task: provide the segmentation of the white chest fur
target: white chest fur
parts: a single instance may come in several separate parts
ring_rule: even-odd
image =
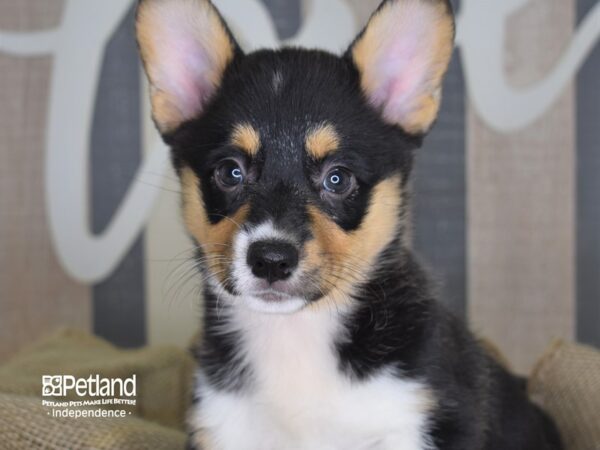
[[[307,310],[288,316],[271,316],[244,311],[234,323],[242,330],[244,340],[240,355],[250,364],[254,375],[251,388],[239,393],[223,393],[201,383],[198,388],[202,400],[198,409],[191,416],[192,425],[203,429],[211,450],[423,450],[432,448],[424,434],[427,423],[427,415],[433,400],[430,393],[420,382],[398,379],[385,371],[365,382],[352,381],[340,372],[332,341],[339,327],[338,315],[330,310],[313,311]]]

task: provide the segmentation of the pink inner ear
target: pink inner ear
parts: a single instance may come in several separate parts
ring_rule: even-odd
[[[138,16],[138,37],[142,48],[149,77],[155,91],[160,93],[158,107],[163,109],[161,120],[175,122],[192,118],[202,113],[207,100],[214,94],[225,66],[233,55],[233,46],[212,4],[207,0],[147,0],[141,4]]]
[[[431,84],[440,81],[436,80],[439,63],[437,54],[440,40],[440,31],[448,19],[440,14],[446,14],[433,2],[418,0],[404,0],[389,3],[369,25],[371,32],[367,35],[369,52],[364,60],[363,78],[364,86],[372,104],[381,110],[388,122],[411,125],[411,115],[423,107],[423,97],[430,95],[435,87]]]
[[[422,60],[428,57],[424,53],[420,59],[419,51],[424,52],[419,48],[418,35],[412,34],[406,36],[402,33],[396,33],[404,36],[395,36],[388,45],[381,48],[374,68],[377,88],[372,95],[372,102],[379,107],[383,106],[386,114],[396,115],[408,112],[411,108],[411,99],[419,94],[419,90],[425,81],[426,69]]]
[[[211,96],[215,88],[211,80],[211,71],[210,58],[205,48],[192,38],[180,36],[171,36],[169,40],[162,44],[163,48],[160,75],[156,81],[157,87],[167,92],[173,97],[177,107],[185,118],[189,118],[201,112],[205,100]]]

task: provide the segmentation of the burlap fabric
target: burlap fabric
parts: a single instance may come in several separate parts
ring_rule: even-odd
[[[590,347],[559,341],[551,346],[537,364],[529,380],[529,391],[532,398],[536,402],[554,418],[561,432],[565,446],[567,450],[600,450],[600,352]]]
[[[129,417],[125,419],[74,419],[50,417],[38,398],[13,394],[0,394],[0,450],[28,450],[37,449],[70,450],[175,450],[184,448],[186,437],[181,431],[161,426],[148,421]]]
[[[180,429],[187,404],[192,361],[184,351],[173,348],[133,350],[120,350],[95,337],[77,331],[63,331],[23,351],[0,370],[0,450],[27,449],[113,449],[117,450],[172,449],[184,448],[185,436]],[[555,419],[563,437],[567,450],[600,450],[600,352],[586,346],[557,342],[541,358],[529,380],[530,396]],[[138,377],[138,402],[131,416],[124,419],[71,419],[51,417],[40,402],[41,375],[54,373],[84,376],[95,373],[108,377],[127,377],[135,372]]]
[[[134,415],[169,427],[182,428],[184,424],[184,415],[187,405],[191,374],[193,365],[192,358],[183,350],[173,347],[148,347],[138,350],[121,350],[99,338],[81,331],[71,330],[61,330],[55,334],[23,350],[7,363],[0,367],[0,392],[41,397],[41,375],[71,375],[84,378],[97,374],[102,377],[119,378],[127,378],[135,374],[137,378],[137,405],[128,408]],[[73,395],[63,398],[67,400],[82,400],[86,397],[78,397]]]

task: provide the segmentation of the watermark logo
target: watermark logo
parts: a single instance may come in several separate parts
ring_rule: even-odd
[[[42,378],[42,396],[64,396],[63,391],[62,386],[63,388],[62,376],[50,376],[44,375]]]
[[[80,397],[136,397],[136,375],[126,379],[118,378],[103,378],[98,375],[91,375],[86,378],[79,378],[69,375],[44,375],[42,378],[42,396],[62,397],[67,396],[73,393]]]
[[[77,377],[70,375],[42,375],[42,405],[52,409],[47,413],[55,417],[124,417],[132,413],[125,408],[136,406],[137,378],[135,374],[128,378],[106,378],[99,375],[90,375],[86,377]]]

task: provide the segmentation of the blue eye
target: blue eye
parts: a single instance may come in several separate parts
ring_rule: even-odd
[[[328,192],[339,195],[349,192],[355,185],[355,179],[351,172],[346,169],[337,167],[328,172],[323,181],[323,188]]]
[[[215,178],[220,187],[226,189],[230,189],[238,186],[243,183],[245,178],[244,171],[236,161],[232,160],[224,160],[217,168],[215,172]]]

